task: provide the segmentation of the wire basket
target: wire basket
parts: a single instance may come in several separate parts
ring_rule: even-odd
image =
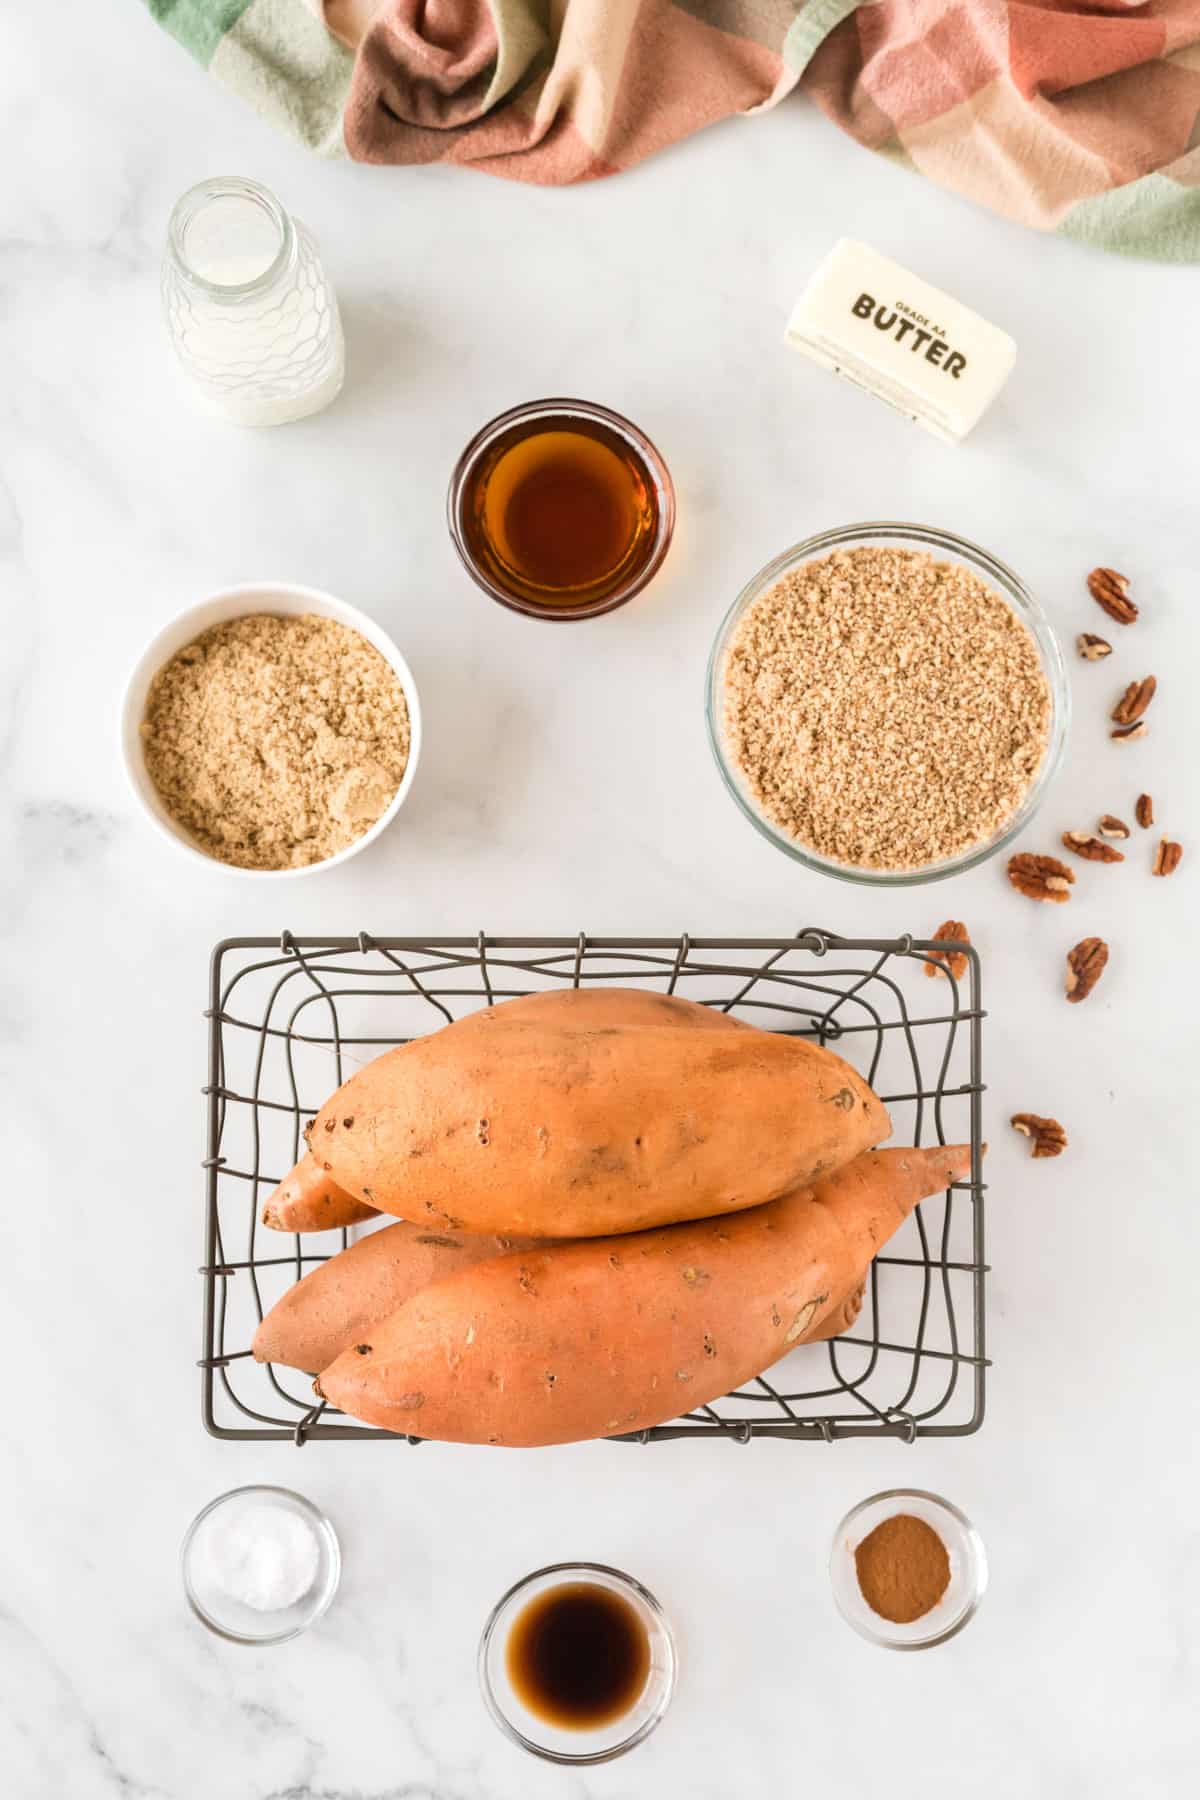
[[[891,1111],[896,1144],[971,1143],[971,1178],[922,1203],[873,1263],[861,1315],[849,1335],[797,1349],[746,1387],[665,1425],[627,1436],[638,1443],[684,1438],[825,1440],[869,1436],[964,1436],[978,1429],[984,1415],[985,1285],[981,1115],[981,1015],[979,958],[968,945],[966,976],[926,980],[931,942],[842,939],[822,929],[780,939],[486,938],[238,938],[217,945],[211,964],[203,1346],[203,1419],[213,1436],[235,1439],[395,1439],[318,1403],[304,1374],[254,1361],[249,1346],[262,1315],[297,1279],[347,1241],[349,1233],[286,1238],[259,1225],[260,1203],[303,1152],[302,1128],[336,1087],[380,1052],[500,1000],[553,988],[599,984],[674,992],[759,1026],[831,1045],[859,1070]]]

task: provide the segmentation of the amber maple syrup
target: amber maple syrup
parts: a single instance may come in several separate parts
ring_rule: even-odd
[[[506,1669],[513,1688],[524,1707],[548,1724],[569,1729],[591,1729],[611,1723],[629,1713],[643,1693],[652,1666],[648,1629],[631,1602],[615,1591],[592,1582],[568,1582],[543,1591],[523,1608],[514,1622],[506,1646]]]
[[[489,584],[530,608],[571,610],[593,606],[626,591],[662,552],[660,490],[647,461],[633,441],[603,420],[564,412],[516,421],[490,441],[466,473],[457,510],[464,552]]]

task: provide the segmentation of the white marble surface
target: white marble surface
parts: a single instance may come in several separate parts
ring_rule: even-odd
[[[1196,273],[1115,262],[1016,230],[857,150],[799,100],[766,119],[732,123],[615,182],[553,194],[450,171],[379,171],[311,162],[238,108],[140,14],[74,4],[0,25],[0,117],[7,173],[0,209],[0,1020],[5,1176],[0,1769],[12,1800],[140,1796],[178,1800],[568,1800],[801,1793],[1157,1800],[1191,1791],[1200,1750],[1200,1552],[1194,1307],[1200,1236],[1187,1118],[1195,1115],[1196,977],[1187,942],[1197,876]],[[448,1448],[238,1446],[206,1439],[196,1404],[206,952],[218,936],[280,929],[778,932],[808,921],[848,931],[925,931],[949,913],[967,919],[986,961],[990,1162],[990,1410],[979,1436],[947,1443],[578,1450],[488,1457]],[[1109,667],[1072,666],[1078,712],[1070,755],[1031,848],[1148,788],[1190,857],[1171,884],[1149,880],[1145,840],[1065,913],[1020,901],[992,866],[935,891],[867,894],[803,874],[758,839],[724,797],[702,739],[702,663],[717,620],[747,572],[809,530],[870,515],[940,521],[998,550],[1038,588],[1065,634],[1099,624],[1080,579],[1099,560],[1134,572],[1145,616]],[[115,712],[124,672],[164,616],[214,587],[257,576],[326,585],[379,617],[410,657],[427,707],[426,758],[405,815],[380,846],[345,869],[274,893],[184,865],[136,817],[116,762]],[[504,404],[559,389],[628,409],[662,445],[679,479],[681,528],[665,574],[643,601],[608,619],[559,631],[486,603],[459,572],[441,520],[445,477],[469,431]],[[176,394],[157,311],[156,260],[171,200],[196,178],[230,169],[262,177],[316,229],[344,300],[352,372],[336,411],[270,436],[197,420]],[[636,1757],[579,1778],[524,1760],[485,1719],[473,1681],[474,1638],[491,1599],[524,1568],[572,1554],[628,1565],[662,1595],[683,1635],[684,1676],[670,1720]],[[806,271],[839,233],[859,234],[989,312],[1021,345],[1016,377],[970,446],[949,451],[782,350],[779,332]],[[210,1639],[184,1610],[175,1557],[186,1521],[217,1490],[256,1478],[296,1483],[333,1514],[346,1551],[343,1593],[322,1627],[288,1647],[255,1654]],[[967,1634],[929,1657],[893,1658],[856,1640],[834,1614],[823,1562],[831,1527],[853,1499],[896,1482],[941,1489],[977,1518],[993,1557],[993,1590]],[[1111,749],[1100,721],[1119,680],[1149,669],[1163,680],[1148,742]],[[1110,938],[1114,961],[1089,1006],[1067,1010],[1059,994],[1062,951],[1085,931]],[[1057,1114],[1073,1134],[1064,1160],[1032,1166],[1003,1121],[1020,1107]]]

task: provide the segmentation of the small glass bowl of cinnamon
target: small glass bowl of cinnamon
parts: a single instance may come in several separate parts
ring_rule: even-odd
[[[925,1490],[888,1490],[863,1501],[846,1514],[835,1534],[829,1563],[835,1602],[846,1621],[867,1640],[887,1648],[911,1651],[935,1646],[958,1634],[975,1614],[987,1586],[988,1566],[983,1542],[969,1519],[953,1504]]]

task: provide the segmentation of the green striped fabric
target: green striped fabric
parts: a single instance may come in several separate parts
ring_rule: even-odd
[[[210,66],[213,57],[224,36],[234,27],[252,4],[254,0],[144,0],[152,14],[178,42],[206,68]]]
[[[1173,262],[1200,261],[1200,1],[1152,0],[1129,6],[1113,0],[788,0],[554,0],[472,0],[425,10],[410,0],[143,0],[154,16],[208,71],[283,129],[319,152],[379,163],[457,162],[510,178],[556,185],[615,173],[720,118],[764,111],[801,87],[840,127],[873,151],[1015,221],[1120,254]]]

